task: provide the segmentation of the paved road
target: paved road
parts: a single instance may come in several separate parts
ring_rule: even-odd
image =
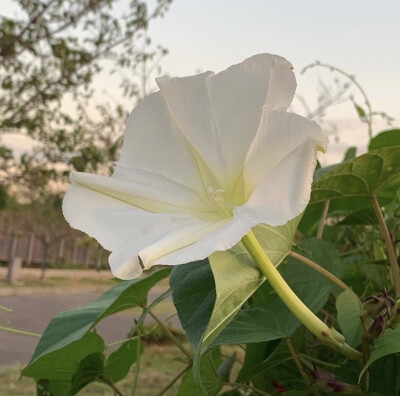
[[[58,312],[85,305],[97,298],[100,294],[91,292],[93,293],[61,295],[60,294],[34,295],[22,295],[0,296],[0,305],[15,310],[11,313],[6,312],[0,308],[0,326],[10,326],[14,328],[38,333],[42,333],[51,318]],[[0,330],[0,366],[19,364],[26,364],[29,360],[38,341],[38,338],[24,335],[20,335]],[[119,340],[125,338],[127,333],[133,324],[133,319],[139,317],[139,312],[117,314],[105,319],[98,325],[97,330],[103,337],[107,343]],[[158,315],[164,319],[170,315],[171,311],[166,309],[167,312],[160,311]],[[179,323],[175,317],[172,324],[179,327]]]

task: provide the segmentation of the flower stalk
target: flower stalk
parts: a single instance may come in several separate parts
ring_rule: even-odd
[[[350,359],[360,361],[363,355],[358,351],[352,348],[346,343],[343,335],[336,331],[333,327],[329,327],[314,314],[297,296],[285,281],[262,248],[252,231],[250,229],[249,233],[242,238],[242,242],[254,260],[273,288],[281,299],[289,309],[309,331],[313,333],[322,343],[338,351]]]

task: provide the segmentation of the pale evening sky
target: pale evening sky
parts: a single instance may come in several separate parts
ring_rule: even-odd
[[[332,83],[331,73],[313,69],[305,75],[300,75],[300,71],[304,66],[317,59],[339,67],[355,75],[368,94],[374,110],[385,111],[395,118],[395,126],[400,124],[400,31],[398,25],[400,10],[400,1],[396,0],[337,0],[332,2],[317,0],[245,0],[174,0],[165,18],[151,23],[149,34],[153,41],[168,48],[170,53],[162,62],[163,71],[176,76],[193,74],[200,70],[210,70],[219,71],[256,53],[265,52],[275,53],[286,57],[295,67],[298,83],[298,91],[312,103],[318,94],[318,78]],[[351,103],[339,105],[328,113],[328,118],[338,124],[340,140],[337,144],[332,138],[328,163],[340,159],[347,145],[356,143],[363,152],[367,141],[366,127],[358,121]],[[0,0],[0,14],[15,15],[11,0]],[[113,87],[113,76],[107,76],[103,81],[104,87]],[[375,133],[387,126],[377,118],[374,128]],[[119,9],[123,8],[127,0],[122,0]],[[294,110],[300,112],[301,108],[297,103]],[[118,93],[109,88],[112,96]],[[361,105],[362,100],[356,97]],[[19,146],[18,140],[14,145]]]

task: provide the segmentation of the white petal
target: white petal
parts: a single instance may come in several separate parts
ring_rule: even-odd
[[[128,118],[121,155],[120,163],[142,169],[165,176],[181,184],[191,187],[198,191],[203,190],[203,185],[194,156],[186,140],[176,128],[162,96],[158,91],[145,98],[132,112]]]
[[[199,213],[199,215],[209,216],[212,210],[206,201],[203,201],[195,191],[160,175],[138,169],[118,167],[113,177],[108,177],[100,175],[76,172],[71,173],[71,181],[79,184],[96,191],[153,213]]]
[[[193,147],[193,148],[219,181],[219,185],[223,186],[226,166],[221,153],[221,143],[215,128],[209,101],[206,81],[212,73],[207,72],[198,75],[181,78],[171,78],[165,77],[157,79],[157,83],[165,100],[169,110],[181,133]],[[217,188],[214,184],[212,187]]]
[[[244,177],[246,192],[246,197],[250,196],[252,192],[265,176],[272,169],[290,153],[309,139],[313,141],[315,146],[319,145],[326,149],[328,141],[320,126],[313,121],[304,118],[293,113],[272,110],[270,106],[265,106],[259,128],[247,155],[244,167]]]
[[[274,59],[272,65],[267,96],[265,104],[271,106],[277,110],[287,110],[293,99],[297,85],[294,73],[293,72],[293,66],[286,60],[280,57]]]
[[[74,182],[64,198],[63,211],[65,217],[72,227],[83,231],[95,238],[107,249],[112,251],[109,260],[113,274],[122,279],[129,279],[139,276],[142,270],[140,263],[146,268],[151,267],[159,258],[197,242],[225,224],[227,220],[219,221],[206,221],[184,214],[165,214],[151,213],[133,206],[120,200]]]
[[[156,260],[154,264],[172,265],[183,264],[190,262],[207,258],[216,251],[224,251],[230,249],[240,241],[244,235],[246,235],[251,228],[260,223],[259,219],[248,215],[245,211],[236,211],[233,218],[223,220],[216,224],[214,230],[210,229],[208,233],[201,239],[191,245],[175,251]]]
[[[312,179],[317,160],[317,151],[314,139],[309,138],[301,144],[278,163],[275,167],[271,169],[254,190],[246,204],[241,207],[237,208],[238,213],[248,217],[259,223],[265,223],[272,226],[276,226],[284,224],[298,215],[306,208],[310,198]]]
[[[248,148],[257,131],[260,121],[263,105],[271,104],[278,108],[286,108],[293,98],[296,86],[291,64],[281,57],[269,54],[261,54],[252,57],[239,64],[230,67],[224,71],[208,78],[207,83],[211,107],[214,117],[224,160],[226,164],[225,178],[229,180],[237,180],[241,173]]]
[[[225,219],[218,222],[210,222],[200,221],[194,218],[191,219],[187,218],[178,223],[177,223],[163,234],[155,238],[154,242],[140,251],[139,255],[144,264],[147,268],[157,263],[164,263],[164,257],[186,249],[194,252],[193,245],[206,238],[216,230],[220,230],[231,219]],[[202,251],[198,251],[194,254],[195,260],[202,258],[208,257],[208,253],[203,248]],[[175,261],[172,265],[185,263],[189,261]]]

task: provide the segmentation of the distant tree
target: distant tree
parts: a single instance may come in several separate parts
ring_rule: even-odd
[[[150,20],[164,14],[172,0],[158,0],[154,10],[149,9],[146,1],[130,0],[128,10],[120,16],[116,15],[115,6],[119,0],[16,0],[25,16],[18,20],[0,16],[0,75],[1,87],[0,104],[1,114],[0,127],[3,131],[12,130],[23,130],[38,139],[51,132],[48,128],[49,124],[60,116],[59,109],[66,92],[75,96],[90,95],[94,76],[103,69],[102,61],[111,59],[113,70],[129,69],[143,57],[142,39],[147,40],[146,31]]]
[[[95,170],[104,163],[106,169],[115,157],[119,144],[120,127],[126,116],[126,110],[118,103],[112,107],[107,104],[99,105],[97,117],[88,113],[88,102],[96,90],[93,84],[96,77],[103,69],[116,74],[121,87],[121,95],[138,98],[146,94],[147,75],[152,72],[167,51],[161,47],[153,48],[147,34],[148,23],[153,19],[164,15],[173,0],[157,0],[152,9],[145,0],[131,0],[122,14],[118,12],[117,5],[121,5],[122,0],[15,0],[22,16],[14,18],[0,16],[0,136],[9,133],[23,134],[35,139],[39,144],[33,151],[16,161],[10,149],[0,142],[0,183],[18,185],[19,193],[30,199],[36,199],[42,189],[58,178],[64,176],[68,167],[79,170]],[[74,108],[64,106],[66,96],[74,103]]]

